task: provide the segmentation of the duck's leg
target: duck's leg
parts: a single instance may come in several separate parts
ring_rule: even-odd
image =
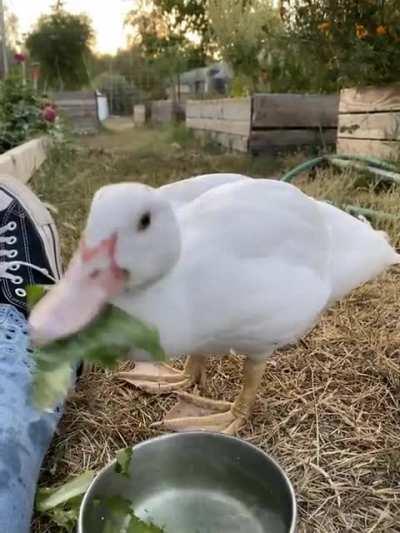
[[[246,422],[252,410],[253,405],[256,399],[256,395],[262,379],[266,364],[265,360],[261,361],[254,361],[246,358],[243,371],[243,384],[242,389],[234,403],[213,400],[185,393],[178,393],[180,400],[167,414],[163,421],[153,425],[174,431],[185,431],[204,430],[220,432],[228,434],[236,434]]]
[[[163,363],[159,364],[151,363],[136,363],[134,370],[127,372],[119,372],[117,375],[118,378],[131,384],[149,393],[169,393],[185,389],[193,385],[198,384],[202,387],[205,382],[207,361],[205,357],[195,356],[190,356],[186,361],[183,371],[179,371],[168,365]]]

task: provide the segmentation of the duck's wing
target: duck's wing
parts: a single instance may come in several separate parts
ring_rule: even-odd
[[[212,174],[206,174],[186,179],[165,185],[158,189],[159,193],[173,205],[173,207],[178,208],[191,202],[210,190],[224,185],[253,179],[243,175],[231,173],[214,173]]]
[[[311,328],[326,305],[331,291],[329,272],[331,248],[330,234],[316,203],[293,186],[270,180],[256,180],[222,187],[206,194],[182,210],[179,218],[183,235],[182,264],[180,275],[181,285],[186,284],[189,302],[188,323],[194,324],[193,335],[198,351],[220,352],[229,347],[248,354],[263,354],[297,339]]]
[[[337,209],[308,197],[294,186],[270,180],[256,180],[224,186],[205,194],[182,211],[183,251],[187,269],[188,291],[192,298],[192,319],[198,333],[198,342],[208,338],[208,350],[228,345],[252,353],[263,346],[281,346],[299,338],[313,326],[321,313],[332,301],[345,295],[357,286],[375,277],[391,264],[399,261],[399,257],[380,232]]]

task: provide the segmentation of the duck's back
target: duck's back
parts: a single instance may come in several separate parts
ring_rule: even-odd
[[[252,179],[240,174],[228,173],[214,173],[212,174],[205,174],[167,184],[158,189],[159,193],[167,200],[169,201],[174,208],[178,208],[191,202],[212,189],[228,184]]]
[[[380,272],[389,264],[397,261],[397,256],[380,234],[368,226],[337,210],[310,198],[292,185],[272,180],[256,180],[248,179],[214,188],[175,210],[181,232],[182,246],[180,259],[168,275],[139,293],[121,298],[117,305],[157,327],[164,347],[169,355],[178,357],[185,353],[226,353],[231,349],[256,357],[264,355],[278,347],[295,341],[310,330],[329,303]]]

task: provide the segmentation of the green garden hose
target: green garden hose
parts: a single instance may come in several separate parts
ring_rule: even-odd
[[[366,171],[383,181],[386,181],[400,185],[400,175],[395,165],[391,163],[374,158],[366,157],[342,155],[338,154],[324,155],[307,161],[297,166],[282,177],[281,180],[285,182],[292,182],[296,177],[305,172],[311,170],[324,163],[330,163],[341,168],[352,168],[359,171]],[[384,212],[352,205],[337,205],[332,202],[328,202],[354,215],[381,219],[398,220],[400,216],[391,214]]]

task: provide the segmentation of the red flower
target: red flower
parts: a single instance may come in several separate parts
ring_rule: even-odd
[[[57,112],[56,111],[51,105],[47,105],[43,110],[42,112],[42,116],[45,121],[52,123],[54,123],[57,116]]]
[[[26,58],[26,55],[22,53],[16,53],[14,56],[14,58],[17,63],[21,63],[25,62]]]

